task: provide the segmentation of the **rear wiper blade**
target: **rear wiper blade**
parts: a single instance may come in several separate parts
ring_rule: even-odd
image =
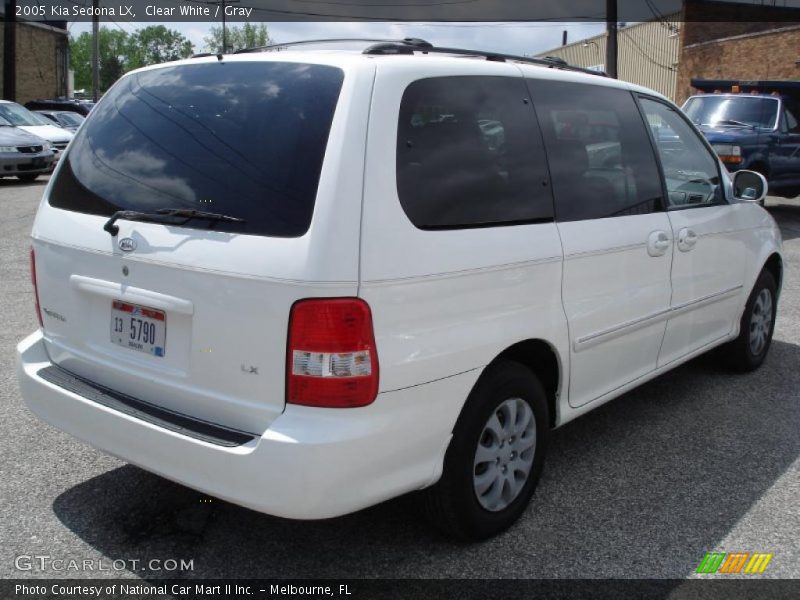
[[[175,218],[183,219],[179,224],[184,224],[192,219],[202,219],[210,221],[216,221],[244,223],[244,219],[227,215],[190,209],[170,208],[159,209],[154,213],[126,210],[115,212],[105,224],[103,229],[113,237],[117,235],[119,231],[119,227],[115,223],[118,219],[173,224]]]
[[[164,208],[156,210],[156,214],[178,217],[183,217],[188,219],[197,218],[214,221],[235,222],[244,223],[244,219],[227,215],[189,209]]]

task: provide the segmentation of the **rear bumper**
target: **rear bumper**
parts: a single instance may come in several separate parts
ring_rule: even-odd
[[[442,460],[459,410],[478,375],[478,370],[431,383],[394,392],[382,393],[372,405],[356,409],[322,409],[288,405],[267,431],[242,445],[226,447],[190,437],[102,405],[42,378],[38,373],[51,365],[39,331],[19,343],[16,368],[22,396],[31,411],[47,422],[97,448],[167,478],[222,499],[271,515],[301,519],[321,519],[349,513],[435,482],[441,474]]]

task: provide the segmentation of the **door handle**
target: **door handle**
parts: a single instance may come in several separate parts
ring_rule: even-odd
[[[696,245],[698,238],[697,234],[692,230],[688,228],[682,228],[678,234],[678,247],[680,251],[685,252],[691,251]]]
[[[648,238],[647,247],[649,256],[654,257],[663,256],[667,251],[671,245],[671,241],[666,231],[660,230],[651,233]]]

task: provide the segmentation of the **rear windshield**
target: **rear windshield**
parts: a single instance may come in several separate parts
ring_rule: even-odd
[[[63,122],[72,125],[79,126],[85,118],[83,116],[77,113],[69,112],[64,111],[57,113],[57,117]]]
[[[330,127],[343,80],[343,70],[328,66],[279,62],[257,63],[218,62],[154,69],[129,76],[118,83],[95,108],[90,119],[74,140],[50,194],[50,204],[57,208],[105,216],[119,210],[154,211],[163,208],[185,208],[223,214],[243,219],[245,223],[190,221],[185,226],[276,237],[298,237],[309,229]]]

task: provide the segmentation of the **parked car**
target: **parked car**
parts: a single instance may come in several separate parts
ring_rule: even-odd
[[[17,103],[5,100],[0,100],[0,116],[13,125],[47,141],[52,145],[55,155],[55,159],[57,162],[73,136],[73,133],[55,125],[43,116],[36,114]]]
[[[783,274],[780,229],[758,202],[768,191],[763,176],[745,170],[730,176],[706,140],[674,103],[648,89],[550,62],[463,50],[470,58],[414,40],[376,45],[361,52],[292,51],[199,58],[148,67],[125,75],[96,106],[58,166],[34,221],[31,260],[40,328],[18,346],[18,375],[23,399],[40,418],[102,450],[205,493],[270,514],[297,519],[333,518],[412,491],[437,526],[460,538],[481,539],[506,529],[523,513],[542,471],[550,431],[714,347],[742,372],[761,366],[769,350]],[[680,141],[681,153],[658,145],[654,122],[666,124]],[[557,127],[566,111],[602,127]],[[607,153],[603,161],[592,167],[589,151]]]
[[[773,195],[792,198],[800,194],[800,106],[800,81],[754,81],[746,82],[693,80],[692,85],[698,89],[710,92],[691,96],[683,105],[683,109],[708,139],[730,172],[745,169],[757,171],[766,177]]]
[[[24,182],[31,182],[41,175],[49,172],[52,168],[54,157],[54,153],[50,143],[12,125],[6,120],[0,117],[0,177],[7,177],[14,176]]]
[[[46,110],[74,112],[87,117],[94,105],[93,101],[71,98],[56,98],[54,99],[40,99],[27,102],[24,106],[30,110]]]
[[[57,125],[74,133],[86,118],[78,113],[66,111],[59,111],[37,110],[35,113],[43,116]]]

